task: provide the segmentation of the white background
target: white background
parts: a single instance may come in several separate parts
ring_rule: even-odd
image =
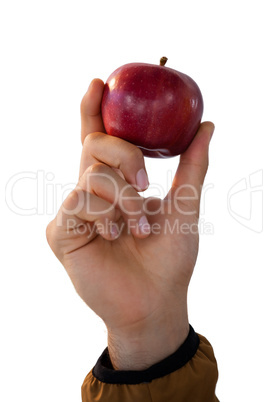
[[[1,380],[0,399],[5,402],[20,400],[30,402],[80,402],[80,386],[106,345],[106,334],[103,324],[78,297],[65,271],[48,247],[45,237],[45,227],[77,180],[81,148],[79,102],[93,77],[106,79],[115,68],[130,62],[158,63],[159,57],[168,56],[168,66],[190,75],[198,84],[203,94],[205,107],[204,120],[212,120],[216,127],[210,150],[210,169],[207,177],[201,217],[204,228],[213,228],[213,234],[201,234],[200,254],[189,292],[189,318],[196,331],[206,336],[213,345],[220,372],[217,391],[220,401],[238,402],[267,401],[267,259],[266,183],[267,173],[267,70],[267,14],[265,1],[151,1],[72,1],[66,0],[26,1],[10,0],[1,3],[0,14],[1,62],[0,86],[1,178],[1,340]],[[167,189],[167,183],[178,162],[178,157],[167,160],[145,160],[151,183],[157,183]]]

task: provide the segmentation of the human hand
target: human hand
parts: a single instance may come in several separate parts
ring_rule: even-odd
[[[198,132],[191,145],[180,158],[180,162],[170,190],[164,200],[140,197],[138,190],[144,190],[147,186],[144,159],[141,151],[134,145],[122,140],[105,134],[100,109],[103,87],[102,80],[93,80],[81,103],[82,135],[83,146],[78,184],[66,199],[55,218],[47,227],[47,239],[54,253],[64,266],[78,293],[90,308],[103,319],[108,331],[108,347],[112,363],[116,369],[127,370],[139,370],[144,369],[172,354],[185,340],[189,331],[189,325],[187,313],[187,291],[198,253],[198,235],[197,230],[201,189],[208,166],[208,149],[214,126],[211,122],[202,123]]]

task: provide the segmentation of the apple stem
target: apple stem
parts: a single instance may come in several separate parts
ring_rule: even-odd
[[[165,66],[166,63],[168,59],[167,57],[161,57],[160,62],[160,66]]]

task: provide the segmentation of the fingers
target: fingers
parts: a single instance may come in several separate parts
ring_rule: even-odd
[[[64,202],[59,212],[57,222],[61,224],[62,231],[72,232],[72,234],[83,235],[87,234],[87,242],[91,241],[97,234],[101,234],[105,239],[112,240],[117,236],[117,229],[115,226],[115,222],[118,217],[114,205],[105,200],[100,198],[94,194],[84,191],[80,185],[78,185],[70,194]]]
[[[81,137],[82,145],[87,135],[93,132],[105,132],[104,126],[102,121],[101,112],[101,103],[104,86],[103,80],[98,79],[94,79],[91,83],[87,91],[82,100],[80,108],[81,114]]]
[[[101,103],[104,87],[104,83],[100,79],[95,79],[91,83],[87,92],[83,98],[81,104],[81,139],[83,144],[83,148],[80,166],[79,184],[76,190],[80,189],[87,204],[96,205],[94,212],[98,212],[97,201],[100,200],[104,201],[123,217],[128,224],[131,232],[134,236],[141,237],[145,237],[149,235],[150,229],[147,219],[142,210],[143,200],[136,192],[133,187],[138,191],[145,190],[149,185],[142,152],[135,146],[121,139],[108,136],[105,131],[101,115]],[[84,206],[76,214],[76,218],[81,220],[80,224],[84,221],[95,221],[99,223],[104,220],[109,221],[112,216],[106,216],[106,212],[104,209],[102,218],[97,214],[93,217],[91,212],[86,216]],[[100,208],[107,206],[100,202]],[[105,233],[100,233],[104,238]],[[111,234],[107,233],[108,239]]]
[[[96,195],[100,199],[105,200],[117,210],[119,210],[121,214],[128,226],[132,234],[137,237],[145,237],[149,235],[150,231],[148,222],[143,210],[143,200],[131,185],[127,184],[125,180],[120,177],[115,171],[105,164],[97,163],[88,168],[79,181],[79,187],[85,192]]]
[[[62,205],[55,219],[49,224],[49,232],[55,233],[52,237],[57,241],[51,242],[61,244],[59,248],[69,251],[83,246],[93,240],[97,235],[101,235],[106,240],[116,240],[127,227],[127,233],[139,238],[146,238],[150,233],[150,227],[147,219],[143,211],[143,198],[112,169],[106,165],[98,163],[92,166],[84,173],[75,189],[71,192]]]
[[[148,178],[145,167],[144,158],[141,150],[134,145],[124,140],[101,133],[92,133],[85,138],[80,165],[80,178],[88,167],[97,162],[101,162],[114,168],[120,170],[128,183],[135,187],[138,192],[144,190],[149,186]]]
[[[64,201],[56,217],[48,224],[46,232],[47,240],[51,248],[61,262],[65,255],[86,245],[92,241],[100,233],[104,239],[111,240],[117,237],[117,230],[114,226],[117,214],[113,206],[104,200],[100,199],[96,196],[83,191],[80,187],[76,187]]]
[[[197,212],[198,212],[202,187],[208,167],[208,156],[209,144],[214,131],[214,124],[210,122],[205,122],[201,124],[195,137],[189,147],[181,156],[179,165],[173,181],[172,186],[166,198],[182,197],[181,198],[186,205],[188,200],[190,205],[195,206]]]

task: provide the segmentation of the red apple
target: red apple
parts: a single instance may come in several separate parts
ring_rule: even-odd
[[[132,63],[121,66],[110,75],[105,85],[102,102],[102,117],[107,134],[124,139],[138,146],[145,156],[164,158],[178,155],[185,151],[191,142],[199,127],[203,111],[203,102],[202,95],[198,86],[189,76],[165,66],[166,58],[162,58],[159,65],[154,65],[142,63]]]

